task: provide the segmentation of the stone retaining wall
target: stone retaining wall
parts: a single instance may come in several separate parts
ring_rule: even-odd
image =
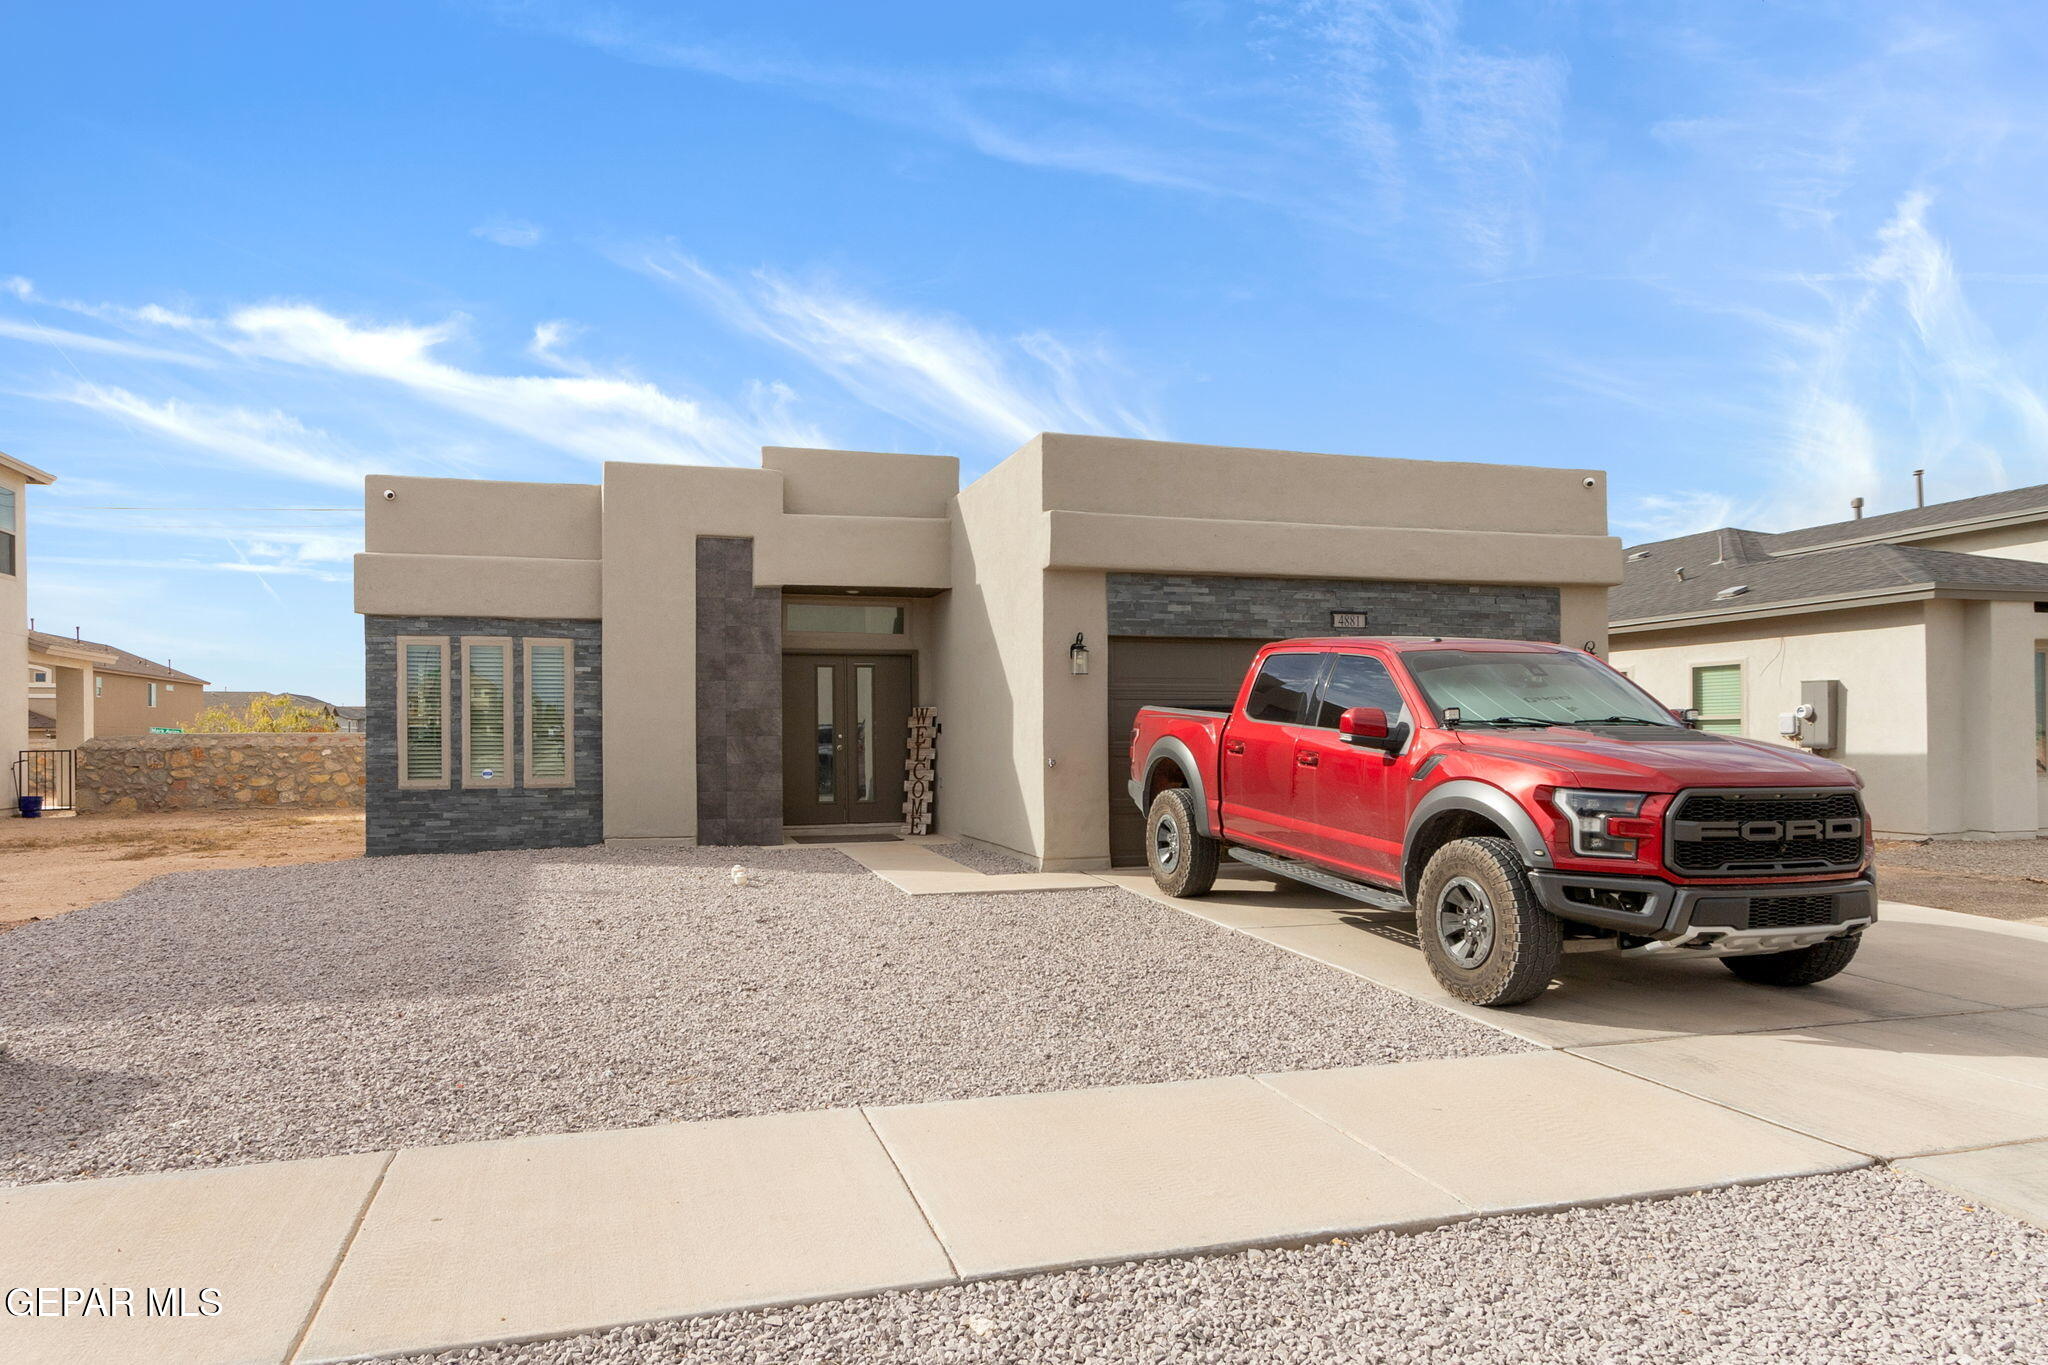
[[[363,805],[364,736],[340,733],[158,735],[91,739],[77,750],[76,806],[80,813],[158,811],[286,806],[338,809]]]

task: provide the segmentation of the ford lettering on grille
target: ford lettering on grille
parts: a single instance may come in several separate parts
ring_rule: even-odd
[[[1668,828],[1667,861],[1674,870],[1691,875],[1742,875],[1854,870],[1862,864],[1866,816],[1854,789],[1719,789],[1682,792],[1673,804]]]

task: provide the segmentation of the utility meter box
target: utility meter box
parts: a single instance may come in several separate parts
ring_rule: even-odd
[[[1811,716],[1801,723],[1800,741],[1808,748],[1817,751],[1833,750],[1840,744],[1843,700],[1843,686],[1838,680],[1806,680],[1801,683],[1801,707],[1811,707]]]

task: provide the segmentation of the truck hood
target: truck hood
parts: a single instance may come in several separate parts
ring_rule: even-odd
[[[1569,772],[1581,786],[1655,792],[1702,786],[1831,786],[1860,785],[1853,770],[1831,760],[1785,746],[1671,727],[1603,726],[1557,727],[1545,730],[1452,731],[1466,750]]]

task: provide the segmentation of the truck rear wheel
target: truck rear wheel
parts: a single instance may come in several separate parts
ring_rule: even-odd
[[[1512,843],[1499,837],[1469,837],[1448,843],[1432,856],[1421,879],[1416,902],[1418,935],[1433,976],[1447,992],[1468,1003],[1490,1006],[1520,1004],[1541,995],[1555,975],[1562,958],[1562,924],[1539,904]]]
[[[1860,942],[1860,934],[1827,940],[1804,948],[1778,953],[1728,956],[1720,959],[1728,969],[1743,980],[1755,983],[1783,987],[1807,986],[1829,979],[1845,969],[1855,955]]]
[[[1191,897],[1205,895],[1213,886],[1221,853],[1220,842],[1200,832],[1193,795],[1187,788],[1168,788],[1154,798],[1147,817],[1146,842],[1148,864],[1156,884],[1171,897]]]

